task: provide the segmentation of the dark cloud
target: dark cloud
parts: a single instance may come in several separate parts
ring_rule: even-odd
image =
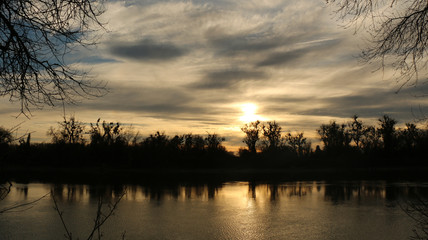
[[[268,52],[283,46],[288,46],[302,41],[302,39],[308,39],[308,35],[282,36],[278,36],[272,37],[271,29],[264,30],[262,29],[255,29],[255,33],[248,34],[244,33],[234,34],[225,33],[222,29],[214,27],[206,31],[205,36],[210,45],[214,47],[215,54],[227,56],[233,56],[239,54],[254,54],[264,52]]]
[[[286,64],[290,62],[296,61],[300,58],[301,58],[310,51],[310,47],[305,49],[299,49],[286,52],[282,53],[276,53],[271,55],[266,59],[258,63],[257,66],[261,67],[264,66],[269,66],[282,65]]]
[[[133,43],[115,43],[110,46],[110,51],[113,55],[140,61],[164,61],[174,59],[182,56],[186,54],[187,50],[170,43],[157,43],[151,40],[146,40],[141,41]]]
[[[168,113],[172,114],[176,113],[189,111],[189,112],[193,111],[191,104],[195,99],[189,94],[176,88],[156,87],[128,86],[121,86],[117,84],[111,84],[109,87],[111,88],[110,93],[103,97],[83,104],[85,106],[90,109],[99,110],[126,111],[134,112],[161,113]]]
[[[364,118],[378,118],[385,114],[387,114],[403,122],[413,121],[416,118],[420,117],[428,108],[428,104],[426,104],[426,99],[415,97],[415,92],[413,89],[405,89],[397,94],[391,89],[372,88],[361,90],[361,92],[348,95],[330,97],[312,96],[303,96],[299,97],[287,96],[276,96],[263,98],[258,100],[264,105],[262,114],[289,113],[300,115],[305,115],[325,117],[350,118],[355,114]],[[419,89],[416,92],[420,92],[423,90]]]
[[[79,61],[83,63],[93,64],[110,63],[120,62],[114,59],[106,58],[105,58],[97,56],[92,56],[83,59]]]
[[[212,106],[219,103],[230,102],[226,96],[224,99],[219,99],[197,95],[199,94],[194,91],[187,91],[179,87],[170,87],[164,86],[160,87],[122,86],[113,83],[110,87],[112,92],[101,98],[83,103],[80,105],[87,110],[102,111],[108,112],[112,111],[117,112],[132,112],[144,116],[172,120],[195,121],[203,122],[208,120],[212,125],[216,122],[221,122],[218,116],[225,113],[225,110],[220,108],[213,108]]]
[[[267,74],[262,71],[248,70],[237,70],[231,69],[233,70],[214,71],[206,73],[201,81],[196,83],[189,85],[194,88],[205,89],[225,89],[230,88],[244,81],[253,80],[259,80],[267,78]]]
[[[270,40],[259,37],[243,35],[222,35],[219,33],[215,33],[211,32],[206,35],[210,44],[215,47],[216,54],[223,55],[235,55],[239,53],[258,52],[264,51],[278,47],[284,44],[280,41],[273,39]]]
[[[377,118],[385,114],[389,114],[401,120],[407,121],[413,118],[412,109],[418,108],[423,102],[408,94],[395,94],[394,92],[380,89],[375,89],[367,91],[367,93],[335,97],[320,99],[320,101],[326,105],[321,109],[314,109],[300,113],[305,114],[324,116],[351,117],[354,113],[362,117]]]
[[[309,62],[319,61],[319,57],[322,58],[326,51],[337,45],[341,41],[338,39],[334,39],[332,40],[328,40],[316,42],[312,44],[308,44],[304,47],[284,52],[278,52],[270,54],[267,58],[261,61],[257,65],[258,67],[271,66],[296,65],[294,64],[301,63],[306,61]]]

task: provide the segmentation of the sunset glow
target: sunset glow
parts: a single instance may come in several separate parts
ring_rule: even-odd
[[[256,105],[252,103],[246,103],[241,106],[242,114],[243,114],[240,118],[241,121],[245,123],[252,122],[258,120],[264,120],[258,115],[257,114],[257,109],[258,109],[257,105]]]
[[[75,116],[76,120],[84,122],[87,128],[99,118],[108,122],[119,122],[134,129],[145,137],[158,131],[171,135],[191,133],[195,134],[216,133],[226,138],[225,145],[230,149],[237,149],[244,146],[241,128],[244,124],[254,121],[278,121],[283,127],[283,131],[304,132],[314,143],[320,140],[316,129],[332,120],[345,124],[355,113],[367,124],[376,125],[378,117],[388,113],[402,124],[414,120],[414,109],[428,110],[426,98],[413,98],[428,92],[428,85],[422,85],[418,88],[402,89],[398,95],[394,92],[399,86],[391,78],[395,73],[387,66],[380,72],[377,64],[360,64],[358,56],[364,46],[363,36],[354,34],[353,28],[343,29],[331,16],[334,10],[320,0],[290,1],[182,1],[178,0],[132,1],[105,1],[105,12],[100,19],[109,31],[89,32],[88,39],[97,38],[97,48],[83,49],[76,46],[76,50],[66,56],[67,63],[84,72],[89,71],[90,81],[105,83],[109,93],[98,98],[77,99],[76,104],[65,104],[65,114]],[[10,102],[7,96],[0,99],[0,126],[11,129],[19,125],[17,136],[31,132],[31,142],[50,142],[51,138],[45,134],[50,127],[57,127],[64,114],[62,102],[55,102],[55,107],[33,108],[29,118],[20,113],[20,102]]]

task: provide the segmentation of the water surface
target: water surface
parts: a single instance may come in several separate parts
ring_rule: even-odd
[[[126,239],[312,239],[407,239],[415,228],[413,220],[403,211],[403,207],[416,196],[428,196],[428,184],[399,182],[391,183],[380,181],[376,182],[292,182],[269,184],[260,184],[245,182],[233,182],[210,184],[173,184],[114,186],[76,185],[66,184],[42,184],[38,183],[24,184],[14,183],[10,193],[4,200],[0,201],[0,209],[19,203],[27,203],[37,199],[53,190],[67,226],[73,234],[73,238],[86,239],[93,226],[99,197],[105,202],[114,202],[120,194],[125,193],[113,215],[102,227],[103,239],[120,239],[124,233]],[[65,232],[57,212],[53,208],[54,204],[50,195],[35,203],[0,215],[0,235],[2,239],[62,239]],[[103,212],[109,211],[105,204]]]

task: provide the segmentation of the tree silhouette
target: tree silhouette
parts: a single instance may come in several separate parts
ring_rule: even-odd
[[[10,130],[3,128],[5,127],[0,127],[0,145],[6,145],[10,144],[13,140],[12,134]]]
[[[369,126],[364,128],[364,133],[361,139],[360,145],[364,152],[368,153],[369,152],[379,148],[381,145],[381,137],[380,133],[376,128],[372,126]]]
[[[260,138],[260,133],[262,129],[261,126],[261,122],[257,120],[257,121],[246,124],[241,129],[246,135],[243,141],[248,147],[248,150],[253,153],[256,153],[256,145]]]
[[[358,148],[360,148],[361,138],[363,137],[364,133],[364,127],[362,121],[358,120],[358,116],[356,115],[353,116],[353,121],[350,123],[349,124],[350,129],[349,131],[351,139],[353,140],[357,147]]]
[[[114,144],[118,145],[122,145],[127,143],[128,142],[124,134],[123,133],[123,129],[120,123],[119,122],[115,123],[112,122],[108,123],[104,120],[101,125],[100,123],[100,119],[99,118],[95,124],[91,123],[90,136],[92,145],[114,145]]]
[[[84,134],[85,126],[81,122],[76,120],[74,116],[70,116],[68,120],[64,115],[64,119],[62,122],[58,122],[59,128],[60,129],[56,129],[51,127],[48,132],[47,135],[52,137],[52,142],[55,143],[79,144],[83,144],[85,141],[83,134]]]
[[[262,129],[263,135],[267,140],[267,149],[274,150],[272,149],[276,149],[279,147],[281,139],[281,132],[282,128],[279,124],[274,121],[272,122],[268,122],[265,124],[263,124]]]
[[[415,124],[411,123],[406,123],[406,128],[402,131],[400,133],[400,137],[402,138],[404,147],[407,151],[411,151],[411,150],[416,148],[417,147],[421,137],[421,131],[417,128]]]
[[[207,150],[212,151],[225,151],[224,145],[223,147],[222,145],[222,141],[223,143],[226,139],[223,137],[221,137],[217,134],[209,134],[209,132],[206,138],[205,137],[205,141],[207,148]]]
[[[184,150],[189,151],[203,151],[205,147],[205,141],[203,137],[199,135],[195,134],[185,134],[183,138],[184,138]]]
[[[308,139],[304,137],[303,133],[298,133],[295,135],[290,134],[292,133],[288,133],[286,136],[286,142],[293,150],[296,154],[300,157],[307,155],[311,150],[311,142],[307,140]]]
[[[326,2],[337,6],[337,13],[340,18],[348,20],[350,23],[363,24],[358,26],[358,30],[362,25],[368,31],[371,36],[371,46],[364,50],[362,56],[368,62],[375,60],[381,60],[383,68],[389,62],[401,75],[404,81],[401,86],[402,87],[414,80],[413,84],[417,84],[419,69],[426,69],[427,64],[428,42],[428,5],[427,1],[417,0],[404,1],[388,0],[381,0],[377,1],[367,0],[326,0]]]
[[[88,38],[87,33],[97,27],[103,26],[97,18],[103,13],[102,1],[92,0],[63,0],[59,1],[33,0],[1,0],[0,5],[0,96],[9,96],[9,101],[19,101],[21,105],[21,113],[29,112],[31,106],[40,107],[47,104],[53,106],[56,101],[74,102],[78,97],[99,96],[104,92],[104,86],[86,81],[84,72],[77,70],[66,62],[64,57],[77,45],[88,46],[95,43]]]
[[[396,137],[395,126],[397,122],[396,120],[392,118],[385,114],[382,118],[378,119],[378,120],[381,125],[379,129],[383,142],[384,146],[384,148],[387,152],[391,152],[394,149]]]
[[[184,136],[175,135],[174,137],[169,140],[169,145],[172,150],[181,150],[184,142]]]
[[[169,137],[165,135],[165,133],[157,131],[155,134],[152,134],[143,141],[143,145],[149,149],[151,150],[160,151],[165,151],[168,145],[169,141]]]
[[[339,125],[334,121],[333,121],[329,124],[322,124],[318,130],[317,131],[320,136],[320,137],[324,144],[324,149],[327,150],[335,150],[342,149],[348,147],[350,142],[351,142],[351,138],[348,131],[347,132],[346,126],[345,124]]]

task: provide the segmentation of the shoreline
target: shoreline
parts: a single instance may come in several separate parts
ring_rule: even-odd
[[[11,181],[20,183],[37,182],[42,182],[88,184],[155,184],[180,183],[193,182],[197,183],[224,182],[278,182],[301,181],[410,181],[428,181],[428,167],[400,167],[354,168],[293,168],[259,169],[250,168],[218,169],[140,169],[101,167],[74,168],[34,167],[15,166],[4,168],[0,172],[3,181]]]

